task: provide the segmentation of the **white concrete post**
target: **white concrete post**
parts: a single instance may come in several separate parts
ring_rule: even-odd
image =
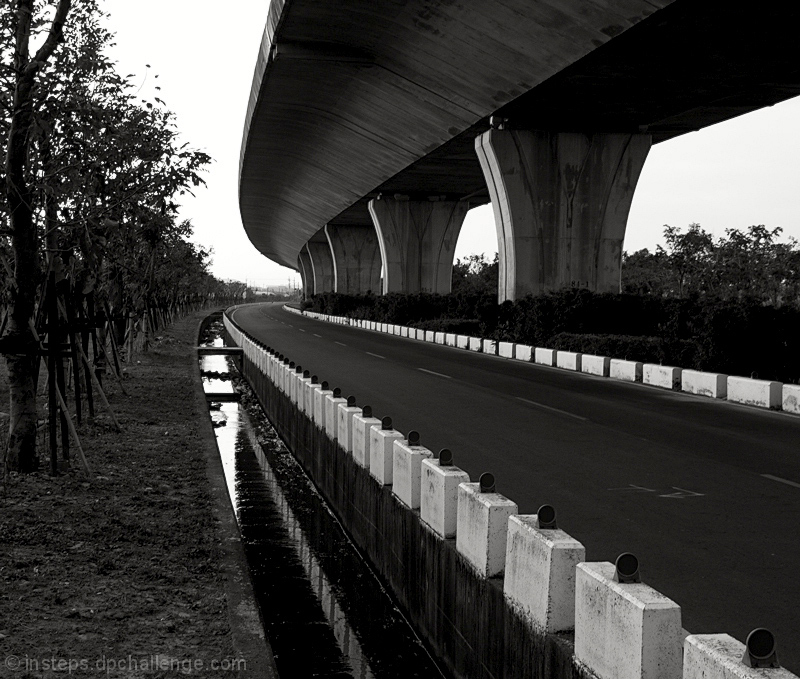
[[[776,381],[763,380],[732,376],[727,378],[727,400],[759,407],[777,409],[781,407],[782,395],[782,384]]]
[[[462,483],[470,483],[469,475],[464,471],[453,465],[441,465],[439,459],[423,459],[421,467],[421,479],[420,512],[421,519],[438,535],[443,538],[452,538],[456,536],[458,497],[458,486]]]
[[[677,367],[644,363],[643,367],[642,380],[644,384],[648,384],[674,390],[680,390],[682,369]]]
[[[338,412],[339,406],[347,403],[346,399],[339,396],[334,396],[335,392],[326,397],[325,408],[325,429],[328,437],[334,441],[338,441]]]
[[[299,410],[308,416],[308,412],[306,408],[308,400],[308,388],[311,383],[311,379],[310,375],[307,377],[303,377],[302,373],[298,380],[297,395],[297,405]]]
[[[583,354],[581,358],[581,372],[605,377],[609,377],[610,361],[609,357],[595,355]]]
[[[393,445],[395,441],[403,441],[403,435],[391,427],[391,418],[384,418],[381,427],[373,427],[370,431],[370,460],[369,465],[370,473],[380,485],[391,485],[393,481]]]
[[[562,351],[558,350],[556,353],[556,366],[565,369],[580,372],[582,363],[582,354],[577,352]]]
[[[326,422],[325,418],[326,412],[326,401],[328,396],[332,396],[333,391],[329,389],[323,389],[323,385],[320,385],[319,389],[315,390],[314,405],[314,420],[317,427],[324,430],[326,429]]]
[[[561,529],[539,529],[537,515],[515,515],[509,517],[504,582],[504,594],[512,605],[532,626],[547,632],[567,631],[574,629],[575,613],[575,573],[577,564],[585,560],[585,547]]]
[[[361,414],[354,414],[352,424],[353,430],[352,434],[353,440],[353,456],[356,463],[362,467],[368,468],[370,464],[370,431],[373,426],[380,426],[382,421],[372,416],[372,411],[369,406],[365,406]]]
[[[533,355],[533,347],[527,345],[519,344],[515,345],[514,357],[516,360],[526,362],[531,362]]]
[[[618,359],[610,359],[609,376],[614,379],[633,382],[642,382],[643,376],[643,365],[641,362]]]
[[[299,406],[301,410],[307,417],[311,418],[313,414],[313,403],[311,391],[312,386],[311,376],[302,378],[298,401],[299,401]]]
[[[784,384],[782,390],[782,411],[800,414],[800,385]]]
[[[643,583],[622,584],[614,581],[615,565],[608,562],[578,563],[576,574],[575,627],[575,657],[601,679],[680,679],[682,673],[681,630],[681,611],[678,605],[660,593]]]
[[[706,396],[712,398],[725,398],[727,394],[727,375],[693,370],[683,368],[681,376],[681,387],[683,392]]]
[[[703,634],[701,635],[688,635],[684,641],[684,660],[683,679],[766,679],[797,679],[796,675],[783,668],[753,668],[744,664],[742,660],[746,645],[727,634]]]
[[[499,356],[506,358],[514,358],[515,352],[515,343],[501,341],[497,343],[497,352]]]
[[[338,425],[338,443],[346,452],[352,454],[353,450],[352,426],[353,422],[353,416],[362,412],[360,408],[354,405],[349,405],[350,399],[344,403],[339,405],[337,417]]]
[[[483,577],[492,577],[502,573],[505,566],[508,518],[519,511],[517,504],[498,493],[481,493],[479,483],[461,483],[458,488],[456,549],[475,570]]]
[[[415,432],[410,432],[408,442],[397,440],[393,442],[393,480],[392,492],[402,503],[412,509],[418,509],[420,505],[421,473],[421,464],[423,459],[432,457],[433,452],[423,446],[418,445],[419,439]]]
[[[555,365],[556,354],[556,350],[539,347],[534,347],[534,362],[541,365],[551,366],[551,367]]]

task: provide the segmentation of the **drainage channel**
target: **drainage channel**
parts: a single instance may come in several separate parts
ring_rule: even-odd
[[[230,358],[212,355],[200,357],[200,367],[206,393],[239,393],[241,399],[209,403],[229,492],[234,507],[266,631],[280,675],[287,677],[341,677],[385,679],[444,676],[352,543],[307,476],[272,428],[246,384],[239,380]],[[219,346],[212,336],[206,344]]]

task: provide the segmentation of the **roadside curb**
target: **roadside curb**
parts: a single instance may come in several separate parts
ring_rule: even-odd
[[[278,679],[278,673],[270,644],[265,635],[263,622],[256,598],[234,510],[228,491],[216,438],[208,411],[199,368],[198,341],[201,333],[211,314],[201,319],[194,334],[193,365],[194,398],[201,428],[202,452],[206,462],[206,474],[211,492],[212,512],[216,520],[222,548],[220,570],[223,580],[233,645],[237,656],[246,660],[246,669],[237,676],[257,679]]]

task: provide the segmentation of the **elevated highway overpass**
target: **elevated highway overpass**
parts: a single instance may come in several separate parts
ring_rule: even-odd
[[[800,94],[800,65],[795,49],[800,7],[783,3],[728,3],[717,0],[548,0],[458,0],[273,0],[258,59],[248,109],[240,162],[240,208],[250,241],[267,257],[300,271],[307,291],[448,291],[455,244],[467,208],[492,200],[500,255],[500,300],[569,285],[618,291],[621,253],[630,203],[650,146]]]

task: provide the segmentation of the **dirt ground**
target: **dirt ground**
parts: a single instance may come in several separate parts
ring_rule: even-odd
[[[191,351],[201,314],[195,314],[166,330],[149,353],[135,356],[125,383],[127,397],[109,375],[105,383],[111,405],[122,425],[122,434],[114,431],[110,418],[99,403],[96,420],[83,423],[78,431],[94,478],[84,478],[75,460],[72,470],[51,478],[43,450],[39,474],[13,475],[0,491],[0,677],[115,677],[236,676],[238,659],[234,657],[220,566],[222,546],[212,513],[198,422],[208,416],[195,405],[193,375],[198,370]],[[0,360],[0,410],[8,411],[5,363]],[[7,429],[7,418],[1,418],[0,427]]]

